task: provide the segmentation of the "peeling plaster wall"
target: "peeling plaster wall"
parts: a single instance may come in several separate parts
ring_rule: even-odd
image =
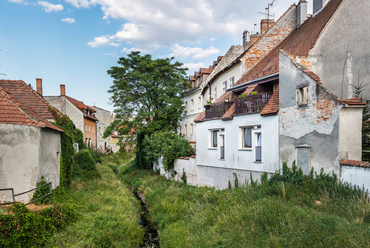
[[[33,188],[36,186],[39,175],[40,153],[40,147],[41,133],[40,128],[31,126],[7,124],[0,124],[0,135],[1,139],[0,144],[0,188],[14,188],[14,192],[15,194],[24,192]],[[16,197],[16,201],[26,202],[32,198],[32,192],[21,196]],[[11,194],[10,192],[4,193],[0,192],[0,201],[12,201]]]
[[[289,167],[292,165],[293,161],[297,159],[297,146],[306,147],[310,147],[311,165],[315,171],[319,171],[322,166],[327,173],[333,171],[338,174],[339,172],[339,128],[340,122],[339,118],[342,106],[310,77],[302,71],[298,69],[284,53],[280,52],[280,91],[279,95],[280,115],[280,163],[287,162]],[[297,88],[308,86],[308,102],[307,106],[298,107],[297,101]]]
[[[250,49],[241,59],[243,66],[243,73],[246,73],[248,71],[260,60],[277,45],[295,29],[296,25],[296,7],[292,7],[288,12],[277,21],[276,25],[266,32],[261,39],[254,44]]]
[[[259,179],[262,172],[273,173],[279,169],[279,153],[278,116],[272,116],[264,117],[259,114],[250,114],[248,115],[234,116],[233,121],[224,121],[220,120],[205,121],[197,124],[197,147],[198,185],[207,185],[222,189],[227,188],[229,179],[232,183],[235,178],[233,173],[237,173],[240,183],[250,179],[251,172],[254,180]],[[262,162],[255,162],[255,149],[242,149],[242,127],[252,127],[260,125],[262,127],[258,130],[254,130],[257,132],[261,131],[262,135]],[[223,133],[225,138],[225,160],[219,159],[219,148],[216,149],[211,146],[210,138],[212,129],[224,129]],[[253,138],[252,146],[257,146]]]
[[[351,85],[356,85],[360,82],[366,84],[370,83],[370,52],[369,47],[370,33],[368,30],[368,25],[370,22],[370,1],[366,0],[346,0],[327,27],[311,52],[309,57],[316,61],[312,66],[312,70],[320,77],[325,87],[335,94],[338,98],[349,98],[353,97],[353,89]],[[366,99],[370,99],[370,87],[365,87],[364,95]]]

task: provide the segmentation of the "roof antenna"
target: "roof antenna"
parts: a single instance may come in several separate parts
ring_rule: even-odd
[[[268,3],[268,7],[266,8],[265,9],[265,13],[261,12],[257,12],[264,15],[265,15],[265,19],[270,19],[271,16],[274,20],[274,18],[275,14],[271,15],[270,14],[270,7],[272,7],[275,1],[278,1],[276,0],[272,0],[272,2],[270,3]]]

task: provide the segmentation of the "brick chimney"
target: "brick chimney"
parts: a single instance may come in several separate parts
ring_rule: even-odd
[[[263,34],[275,23],[273,19],[262,19],[261,22],[261,34]]]
[[[246,30],[244,30],[243,35],[243,46],[245,52],[248,48],[249,48],[251,44],[250,39],[250,32]]]
[[[42,96],[43,96],[42,81],[42,79],[40,78],[36,78],[36,89],[38,94]]]
[[[307,0],[300,0],[297,6],[296,10],[297,16],[296,14],[297,23],[297,27],[299,27],[307,18]]]
[[[313,0],[313,15],[317,12],[321,10],[327,1],[328,0]]]
[[[257,33],[258,34],[252,34],[250,37],[250,43],[251,45],[255,43],[261,36],[261,35]]]
[[[65,86],[66,85],[62,84],[60,86],[60,94],[61,96],[65,96]]]

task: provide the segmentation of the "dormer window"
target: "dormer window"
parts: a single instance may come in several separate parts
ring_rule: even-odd
[[[308,87],[306,86],[304,87],[298,88],[298,106],[303,106],[307,105],[308,101],[307,94],[308,96]]]

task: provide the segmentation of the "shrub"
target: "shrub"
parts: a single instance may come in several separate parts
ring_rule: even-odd
[[[49,186],[45,186],[40,188],[39,188],[34,192],[33,197],[31,200],[34,200],[41,197],[46,195],[51,192]],[[45,197],[39,200],[34,202],[37,205],[45,204],[49,204],[51,201],[50,196],[46,197]],[[46,180],[45,180],[44,176],[42,176],[40,181],[37,183],[37,187],[47,184]]]
[[[74,159],[75,160],[74,173],[74,177],[79,177],[83,179],[90,179],[99,178],[101,177],[98,171],[97,170],[95,161],[92,156],[89,150],[82,150],[78,153],[77,153]]]

